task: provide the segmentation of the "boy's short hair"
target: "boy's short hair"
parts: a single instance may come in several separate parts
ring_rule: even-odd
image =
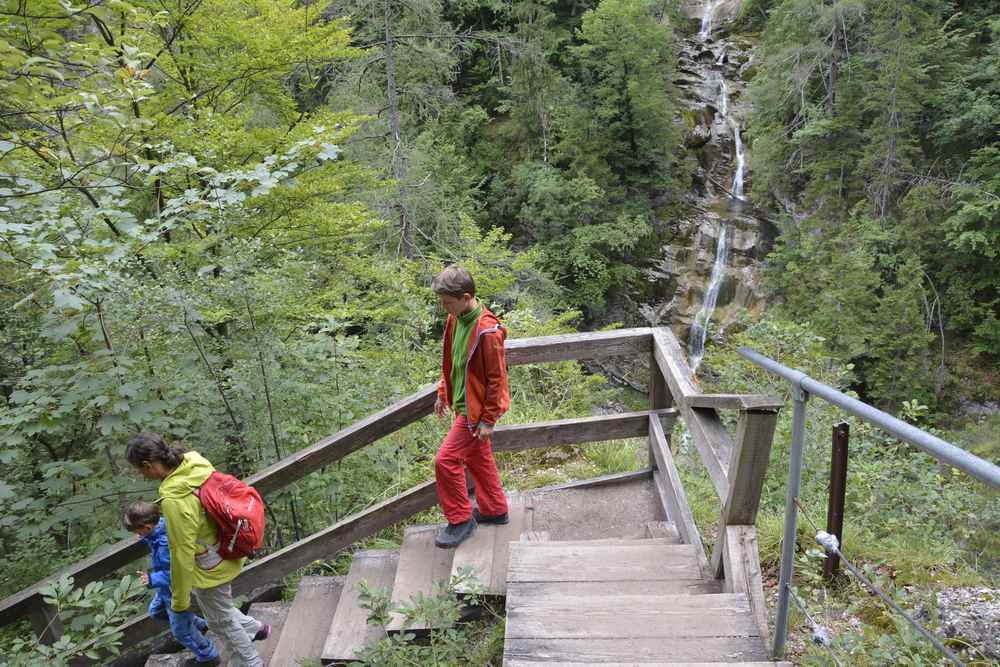
[[[454,264],[446,268],[434,278],[431,286],[433,291],[437,294],[455,297],[461,297],[465,292],[475,297],[475,283],[469,271],[460,265]]]
[[[157,525],[160,519],[160,508],[158,504],[139,500],[134,502],[129,505],[125,512],[123,520],[124,527],[128,530],[131,531],[146,525]]]

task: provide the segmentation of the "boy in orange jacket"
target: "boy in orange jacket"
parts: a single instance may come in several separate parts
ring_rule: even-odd
[[[509,405],[509,393],[504,350],[505,330],[494,314],[475,298],[475,283],[466,269],[452,264],[433,279],[432,288],[448,315],[443,342],[442,375],[434,410],[439,417],[446,417],[449,410],[455,414],[452,426],[435,459],[435,470],[438,496],[448,525],[436,537],[436,546],[443,548],[453,548],[469,537],[479,523],[504,524],[508,522],[508,507],[492,452],[491,439],[494,427]],[[474,509],[470,503],[463,466],[467,467],[474,481],[479,508]]]

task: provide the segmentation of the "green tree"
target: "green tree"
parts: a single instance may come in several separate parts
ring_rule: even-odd
[[[675,110],[672,93],[672,79],[676,61],[671,27],[660,21],[653,2],[633,2],[622,0],[602,0],[598,7],[585,13],[576,37],[581,43],[571,49],[574,61],[574,78],[578,85],[579,108],[561,110],[566,116],[566,129],[558,147],[561,157],[602,185],[662,185],[670,178],[673,152],[677,145],[678,133],[672,121]]]

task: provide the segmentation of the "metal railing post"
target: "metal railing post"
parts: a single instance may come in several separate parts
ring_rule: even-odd
[[[781,659],[784,655],[788,629],[788,618],[797,532],[797,502],[800,488],[805,438],[805,412],[808,395],[795,381],[793,387],[793,407],[792,438],[789,462],[789,470],[779,582],[779,598],[776,614],[773,653],[774,660]]]

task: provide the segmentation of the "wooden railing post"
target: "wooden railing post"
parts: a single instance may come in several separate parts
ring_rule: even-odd
[[[726,548],[727,528],[731,526],[754,526],[758,512],[762,487],[768,464],[778,412],[782,404],[779,399],[773,399],[773,405],[766,408],[740,409],[736,442],[728,473],[729,488],[721,515],[717,544],[713,551],[712,566],[717,577],[722,577],[724,569],[724,555]]]
[[[656,359],[655,350],[651,350],[649,357],[649,411],[670,408],[674,402],[662,371]],[[652,433],[648,440],[648,450],[650,468],[657,469],[657,464]]]
[[[55,607],[45,602],[42,598],[38,597],[30,604],[27,614],[33,629],[41,642],[48,645],[55,643],[62,635],[62,624],[59,618]]]

